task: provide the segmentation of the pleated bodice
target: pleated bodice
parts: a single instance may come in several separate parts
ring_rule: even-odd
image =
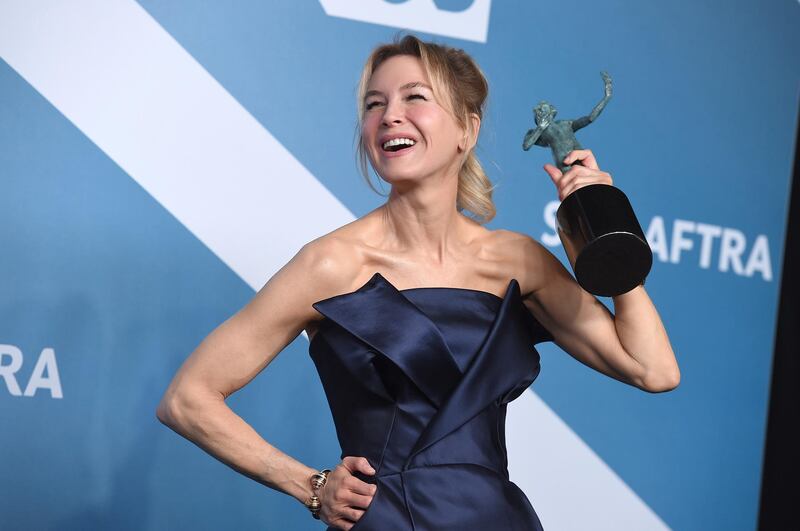
[[[540,356],[533,345],[553,338],[523,305],[517,279],[510,280],[504,297],[468,288],[428,287],[398,290],[378,272],[363,286],[355,291],[316,302],[314,306],[324,317],[309,347],[331,409],[343,456],[365,456],[377,472],[375,476],[356,475],[379,486],[372,502],[353,530],[385,530],[542,529],[536,514],[523,492],[508,479],[505,428],[506,405],[530,386],[540,371]]]

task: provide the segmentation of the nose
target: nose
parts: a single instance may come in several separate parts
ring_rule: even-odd
[[[382,126],[388,127],[402,123],[403,119],[403,114],[402,105],[398,102],[391,100],[386,104],[382,118]]]

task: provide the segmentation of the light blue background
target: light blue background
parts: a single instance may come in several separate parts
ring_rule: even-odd
[[[429,36],[470,51],[487,74],[492,92],[478,152],[497,188],[498,216],[488,225],[540,235],[550,231],[541,216],[545,204],[556,197],[550,180],[541,168],[551,157],[544,149],[522,152],[519,143],[532,122],[531,107],[544,98],[556,104],[563,119],[587,114],[603,94],[599,70],[609,70],[615,81],[614,97],[598,121],[579,135],[630,198],[645,229],[653,216],[664,217],[669,238],[674,218],[735,228],[747,235],[748,251],[759,233],[769,237],[772,282],[698,267],[699,239],[678,264],[655,262],[646,286],[667,328],[683,374],[679,389],[652,396],[591,371],[551,344],[539,346],[543,369],[533,388],[668,525],[676,529],[754,529],[756,521],[773,341],[800,80],[800,8],[795,1],[674,2],[494,2],[486,44]],[[205,335],[249,300],[254,292],[4,62],[0,63],[0,342],[21,347],[26,361],[18,376],[23,388],[42,347],[55,347],[65,398],[11,396],[0,381],[0,527],[45,529],[312,528],[306,509],[295,501],[239,476],[157,423],[153,411],[173,372]],[[392,39],[396,29],[326,16],[318,2],[215,2],[143,0],[141,5],[298,159],[358,217],[382,202],[363,182],[354,166],[355,85],[364,60],[374,44]],[[251,384],[228,402],[274,446],[317,468],[337,460],[339,452],[326,402],[301,336]],[[439,2],[456,11],[471,2]]]

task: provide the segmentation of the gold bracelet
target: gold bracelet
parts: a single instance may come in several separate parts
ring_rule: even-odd
[[[305,504],[310,511],[313,518],[320,519],[319,514],[321,507],[321,503],[316,493],[321,488],[326,484],[328,475],[331,471],[329,468],[315,473],[311,476],[310,481],[313,493]]]
[[[332,471],[329,469],[324,469],[324,470],[317,472],[311,476],[310,482],[313,490],[316,491],[326,484],[328,474]]]
[[[320,519],[319,514],[321,507],[321,503],[317,495],[312,495],[305,503],[306,507],[310,510],[312,517],[316,519]]]

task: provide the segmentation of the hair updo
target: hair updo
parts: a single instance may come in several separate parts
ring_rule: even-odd
[[[461,128],[473,134],[470,117],[472,113],[483,119],[484,106],[488,93],[488,82],[476,63],[465,51],[448,46],[423,41],[412,35],[407,35],[390,43],[380,45],[374,49],[365,63],[358,86],[357,97],[358,119],[356,140],[358,166],[370,187],[378,193],[369,178],[366,152],[361,135],[361,125],[364,113],[364,99],[371,76],[380,65],[389,58],[400,55],[417,57],[431,83],[434,95],[439,103],[452,114]],[[483,225],[495,217],[496,211],[492,198],[493,186],[483,169],[472,147],[465,154],[459,171],[456,207],[459,212],[466,210],[472,213],[475,220]]]

